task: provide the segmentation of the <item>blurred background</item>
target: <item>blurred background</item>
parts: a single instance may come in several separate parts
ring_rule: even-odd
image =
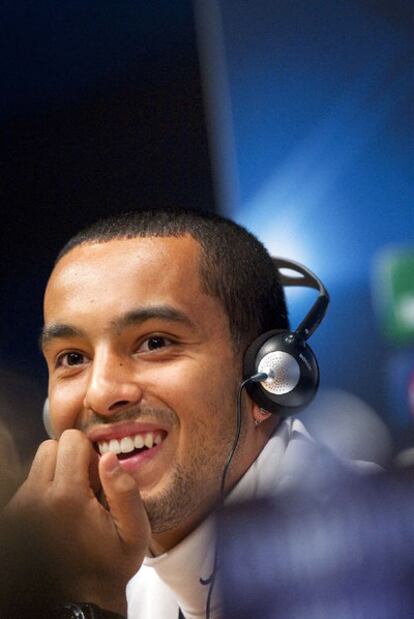
[[[72,234],[98,217],[129,208],[176,204],[213,210],[230,216],[256,234],[272,253],[303,262],[322,278],[332,297],[327,317],[311,342],[321,366],[321,391],[304,417],[312,432],[342,454],[385,462],[395,453],[414,445],[414,124],[413,6],[410,0],[237,0],[125,2],[93,1],[20,1],[2,3],[2,147],[2,288],[0,358],[0,416],[13,429],[20,454],[26,459],[44,435],[40,418],[48,378],[36,343],[42,322],[42,293],[56,253]],[[292,290],[288,296],[293,327],[313,301],[312,292]]]

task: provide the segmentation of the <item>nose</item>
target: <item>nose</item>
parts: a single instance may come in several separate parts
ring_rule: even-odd
[[[142,391],[136,370],[133,366],[133,360],[110,353],[106,351],[96,355],[93,360],[90,377],[83,403],[85,408],[89,409],[102,416],[111,416],[139,403],[142,397]]]

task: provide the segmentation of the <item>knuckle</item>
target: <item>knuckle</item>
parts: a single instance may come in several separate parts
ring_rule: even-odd
[[[66,491],[59,487],[56,488],[50,493],[49,500],[52,505],[58,509],[67,506],[68,502],[68,495]]]
[[[62,485],[56,485],[50,493],[49,497],[49,501],[53,509],[58,512],[65,511],[71,511],[76,508],[77,510],[77,503],[75,494],[68,492],[68,489]]]
[[[114,484],[114,488],[117,494],[121,496],[129,496],[137,494],[137,489],[136,484],[133,478],[129,475],[125,474],[121,474],[116,480]]]
[[[136,484],[132,477],[125,473],[120,473],[108,480],[102,480],[105,494],[109,502],[125,503],[126,501],[130,502],[138,493]]]
[[[57,441],[53,439],[49,439],[44,441],[43,441],[38,448],[37,454],[41,456],[45,455],[45,456],[55,451],[57,447]]]
[[[83,433],[79,430],[72,428],[63,431],[60,437],[60,441],[67,442],[65,441],[81,440],[84,438],[86,438]]]

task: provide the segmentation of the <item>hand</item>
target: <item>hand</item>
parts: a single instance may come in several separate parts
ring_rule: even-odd
[[[7,513],[14,517],[27,518],[31,525],[46,541],[52,560],[56,562],[56,568],[65,598],[71,601],[92,602],[103,608],[126,615],[125,587],[128,581],[140,567],[150,540],[150,525],[134,479],[123,470],[114,454],[108,453],[99,458],[87,438],[78,430],[66,430],[58,441],[50,440],[41,444],[35,457],[28,477],[7,507]],[[104,507],[97,498],[97,470],[108,508]]]

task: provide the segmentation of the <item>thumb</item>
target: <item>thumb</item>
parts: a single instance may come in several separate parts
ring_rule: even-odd
[[[137,546],[145,550],[149,544],[151,532],[149,521],[135,481],[121,466],[115,454],[108,452],[101,457],[99,463],[99,475],[112,518],[121,539],[126,545]]]

